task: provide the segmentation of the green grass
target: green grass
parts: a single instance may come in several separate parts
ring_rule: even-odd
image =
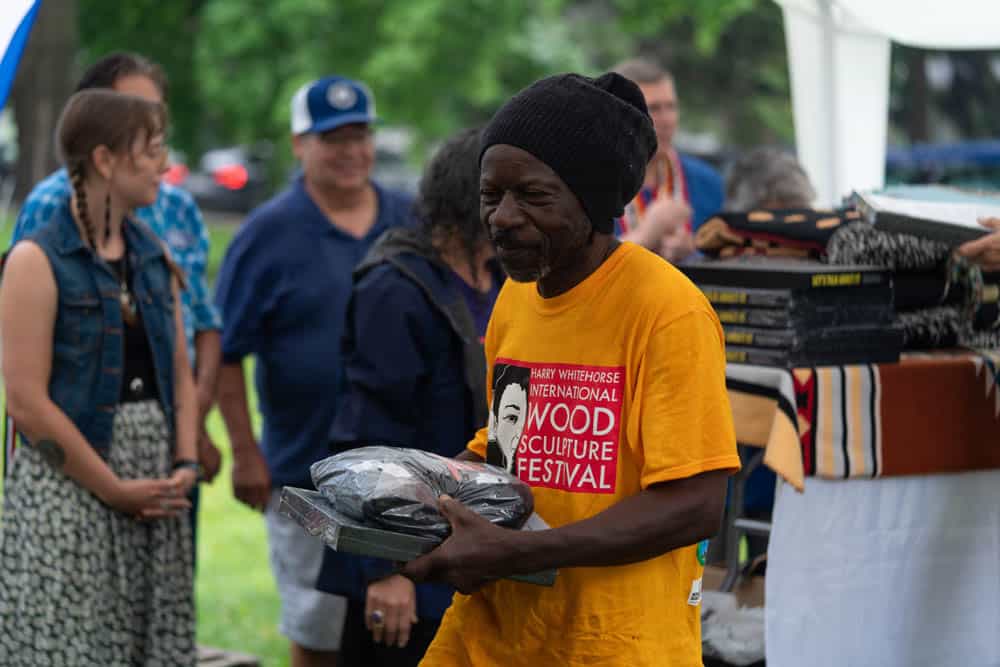
[[[200,517],[198,532],[198,567],[196,585],[198,624],[198,640],[200,644],[257,655],[265,667],[280,667],[288,664],[287,642],[277,631],[280,604],[269,566],[267,543],[263,517],[234,500],[230,481],[231,451],[225,428],[217,409],[209,415],[209,432],[223,454],[223,468],[212,484],[202,486]],[[236,228],[234,224],[209,222],[208,226],[211,244],[208,272],[210,282],[214,279],[226,247]],[[13,228],[12,220],[0,220],[0,249],[7,249]],[[259,426],[259,416],[254,412],[255,425]],[[0,402],[4,398],[0,386]]]
[[[225,251],[237,228],[237,224],[227,223],[217,223],[209,222],[207,225],[209,236],[210,248],[206,271],[210,280],[214,280],[222,261]]]
[[[232,456],[227,433],[218,410],[213,410],[208,419],[209,433],[223,453],[223,468],[212,484],[202,486],[198,542],[198,569],[196,583],[198,614],[198,639],[201,644],[257,655],[266,667],[288,665],[287,641],[277,631],[280,603],[269,565],[266,535],[263,516],[235,500],[230,480]],[[230,223],[209,222],[210,252],[207,269],[210,282],[214,281],[226,249],[237,227]],[[259,433],[259,415],[253,411],[254,424]],[[248,378],[252,376],[252,362],[245,365]],[[256,405],[256,396],[250,395],[251,406]]]
[[[218,410],[213,410],[208,419],[209,433],[223,453],[223,468],[212,484],[202,486],[198,542],[198,569],[196,581],[199,644],[257,655],[266,667],[288,665],[287,641],[277,631],[280,603],[269,565],[266,534],[262,515],[234,500],[230,479],[232,456],[227,434]],[[210,239],[210,252],[207,269],[209,281],[213,282],[227,247],[237,226],[230,223],[215,223],[210,220],[207,225]],[[248,379],[252,374],[252,364],[248,361],[246,368]],[[254,411],[255,428],[259,429],[259,415]],[[256,396],[250,395],[251,406],[256,404]]]
[[[279,600],[270,571],[263,517],[235,500],[232,494],[229,472],[231,468],[231,455],[228,438],[219,413],[216,409],[209,417],[209,432],[223,453],[224,461],[223,469],[211,485],[203,485],[199,526],[197,589],[198,615],[198,639],[201,644],[249,653],[260,657],[264,666],[288,665],[287,642],[277,631]]]

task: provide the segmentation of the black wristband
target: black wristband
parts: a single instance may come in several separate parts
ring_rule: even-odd
[[[174,462],[173,469],[175,471],[181,469],[192,469],[199,473],[201,469],[201,464],[194,460],[186,459],[179,459]]]

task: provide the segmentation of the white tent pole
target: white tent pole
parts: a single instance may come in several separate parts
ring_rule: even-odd
[[[870,32],[850,22],[841,5],[842,0],[777,0],[783,7],[786,42],[788,49],[797,154],[817,190],[817,205],[834,206],[853,189],[876,189],[883,185],[888,102],[889,42],[885,36]]]
[[[821,19],[822,61],[821,86],[826,123],[825,152],[829,163],[825,172],[827,179],[825,190],[831,197],[838,194],[838,179],[840,172],[840,148],[838,140],[838,101],[836,96],[837,76],[837,66],[835,54],[835,27],[833,13],[832,0],[819,0]]]

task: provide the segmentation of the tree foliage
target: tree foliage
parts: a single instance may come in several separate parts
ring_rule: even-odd
[[[720,24],[708,52],[690,47],[708,38],[698,38],[698,32],[705,29],[692,17],[676,21],[637,43],[637,48],[669,66],[677,81],[682,111],[681,128],[710,132],[722,138],[728,145],[747,146],[762,143],[792,144],[794,136],[787,60],[781,12],[775,2],[767,1],[752,3],[748,10],[732,14],[725,24]]]
[[[718,50],[718,39],[727,25],[756,6],[762,0],[572,0],[467,0],[459,3],[448,0],[272,0],[129,0],[112,4],[97,0],[79,0],[83,65],[112,50],[136,49],[163,64],[170,78],[174,144],[194,155],[212,145],[235,142],[286,141],[289,114],[288,103],[295,89],[307,80],[333,72],[365,79],[376,92],[379,112],[389,123],[413,127],[425,144],[461,126],[483,122],[503,99],[532,80],[557,71],[573,70],[593,73],[635,50],[636,45],[679,25],[696,25],[689,38],[702,58]]]
[[[199,84],[200,74],[194,65],[193,46],[202,34],[199,21],[201,10],[212,0],[130,0],[118,2],[103,0],[77,0],[79,8],[78,17],[81,52],[76,68],[78,72],[102,56],[115,51],[136,51],[163,65],[169,79],[169,94],[171,102],[172,142],[187,148],[196,148],[204,103]]]
[[[18,160],[15,170],[16,198],[21,199],[34,184],[50,172],[57,165],[53,130],[64,103],[73,88],[72,63],[77,47],[77,33],[74,27],[77,14],[76,0],[49,0],[41,5],[33,28],[28,40],[11,93],[11,104],[18,133]]]
[[[367,80],[377,95],[379,115],[389,123],[414,129],[420,148],[463,126],[483,123],[502,100],[540,76],[569,69],[595,75],[621,59],[642,53],[664,63],[675,75],[682,104],[682,130],[712,134],[728,147],[768,142],[793,143],[793,133],[787,61],[780,8],[771,0],[464,0],[151,0],[48,0],[45,4],[76,11],[80,47],[76,59],[65,49],[63,69],[30,45],[22,71],[44,70],[75,78],[86,65],[112,50],[136,50],[161,63],[169,76],[173,145],[195,159],[205,148],[236,143],[272,142],[286,163],[290,97],[302,83],[325,74],[338,73]],[[894,46],[891,118],[895,140],[935,138],[932,127],[947,127],[956,136],[995,136],[999,130],[995,106],[1000,97],[1000,77],[995,53],[932,54]],[[930,56],[950,59],[954,73],[946,90],[928,88],[924,67]],[[23,83],[14,96],[24,110],[62,104],[62,99],[39,100]]]
[[[985,51],[930,51],[894,44],[892,58],[890,119],[894,123],[897,140],[930,141],[956,137],[971,139],[994,139],[1000,135],[1000,114],[996,113],[1000,105],[1000,53]],[[928,70],[933,61],[933,67],[943,79],[935,83],[928,80]]]

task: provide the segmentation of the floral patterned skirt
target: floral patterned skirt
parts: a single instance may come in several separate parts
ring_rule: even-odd
[[[3,515],[0,519],[0,664],[10,667],[69,666],[187,666],[196,664],[193,571],[189,517],[140,521],[110,508],[70,478],[47,464],[35,449],[27,445],[19,448],[4,487]],[[122,479],[169,476],[174,458],[164,415],[155,401],[121,404],[115,416],[109,466]]]

